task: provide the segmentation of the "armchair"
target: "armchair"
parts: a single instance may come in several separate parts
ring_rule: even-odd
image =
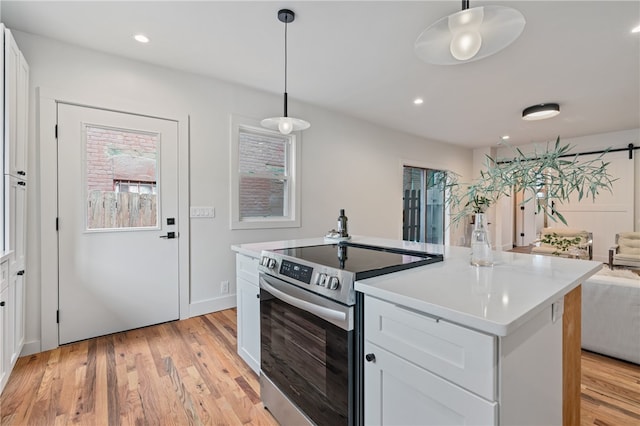
[[[554,255],[564,257],[570,257],[593,260],[592,245],[593,238],[592,233],[585,230],[569,228],[544,228],[539,239],[536,241],[536,245],[531,250],[531,254]],[[543,242],[550,239],[553,240],[576,240],[577,243],[561,248],[548,242]]]
[[[615,245],[609,249],[609,265],[612,270],[614,266],[627,266],[640,268],[640,232],[622,232],[615,235]]]

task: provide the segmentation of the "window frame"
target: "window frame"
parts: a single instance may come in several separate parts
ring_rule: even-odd
[[[260,127],[258,120],[232,115],[230,127],[230,224],[230,229],[256,229],[295,228],[301,226],[300,215],[300,187],[299,182],[301,157],[300,142],[301,138],[299,132],[293,132],[288,135],[283,135],[278,132]],[[270,217],[254,217],[240,218],[240,177],[239,164],[240,156],[239,147],[240,143],[239,138],[242,131],[272,137],[286,138],[288,155],[285,156],[285,172],[287,183],[287,189],[284,199],[284,216]]]

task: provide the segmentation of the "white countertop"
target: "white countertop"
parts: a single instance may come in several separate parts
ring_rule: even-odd
[[[494,267],[474,267],[469,264],[469,248],[415,243],[402,241],[354,236],[351,241],[365,244],[410,249],[444,254],[445,261],[355,282],[355,290],[474,329],[499,336],[506,336],[540,312],[562,297],[600,269],[603,265],[598,262],[537,255],[531,255],[508,252],[494,252],[495,262]],[[234,251],[258,258],[261,250],[322,244],[327,244],[323,238],[306,239],[235,245],[231,247]]]

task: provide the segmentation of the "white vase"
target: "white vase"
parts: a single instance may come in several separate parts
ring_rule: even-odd
[[[471,235],[471,264],[475,266],[493,266],[493,258],[487,225],[486,216],[482,213],[477,213],[475,216],[475,222],[474,229]]]

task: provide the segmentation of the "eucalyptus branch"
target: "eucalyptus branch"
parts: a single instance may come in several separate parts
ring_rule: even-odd
[[[584,160],[577,154],[571,157],[566,157],[572,148],[569,144],[561,145],[559,136],[553,145],[547,144],[546,149],[540,153],[536,147],[533,154],[528,156],[516,147],[512,147],[513,158],[505,161],[497,161],[487,155],[485,161],[485,170],[481,171],[480,178],[470,183],[461,183],[458,175],[452,172],[441,173],[430,183],[437,186],[445,191],[445,203],[451,210],[451,223],[455,224],[468,215],[484,212],[502,197],[521,192],[525,193],[521,205],[533,200],[538,200],[537,211],[546,215],[554,221],[559,220],[566,225],[566,219],[556,208],[552,208],[552,201],[561,204],[575,197],[579,201],[585,198],[595,199],[602,189],[612,192],[612,183],[616,180],[606,171],[610,163],[602,161],[609,148],[596,158]]]

